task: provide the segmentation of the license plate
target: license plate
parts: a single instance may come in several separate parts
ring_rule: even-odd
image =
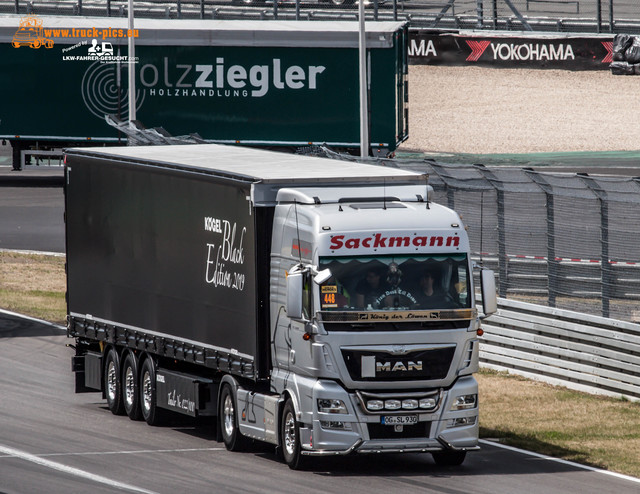
[[[381,424],[386,425],[407,425],[416,424],[418,421],[418,415],[395,415],[391,416],[381,416]]]

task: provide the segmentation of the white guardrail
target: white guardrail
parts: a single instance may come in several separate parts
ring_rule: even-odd
[[[600,394],[640,401],[640,325],[622,321],[500,298],[497,313],[483,320],[482,326],[484,333],[480,341],[480,367],[508,372],[544,382],[594,394]]]

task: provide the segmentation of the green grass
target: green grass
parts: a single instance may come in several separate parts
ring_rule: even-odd
[[[477,375],[480,386],[480,433],[483,438],[496,439],[505,444],[551,456],[614,471],[640,478],[640,403],[624,399],[593,395],[491,371],[483,370]]]

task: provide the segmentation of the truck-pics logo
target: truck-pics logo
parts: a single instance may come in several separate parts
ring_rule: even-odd
[[[204,217],[204,231],[222,235],[221,241],[217,244],[213,243],[207,243],[205,278],[206,283],[218,287],[224,287],[242,291],[245,285],[245,274],[227,269],[226,263],[243,266],[245,260],[243,243],[247,228],[243,226],[238,235],[237,223],[213,217]]]
[[[152,64],[146,64],[141,67],[139,77],[142,86],[149,89],[149,96],[154,97],[263,97],[272,89],[279,90],[287,89],[294,90],[316,90],[320,76],[326,70],[325,66],[308,65],[304,67],[297,65],[286,66],[281,59],[275,58],[266,64],[247,66],[231,64],[222,57],[216,58],[216,64],[175,64],[170,66],[168,58],[164,56],[162,68]]]
[[[48,49],[52,48],[54,45],[54,41],[45,37],[42,20],[35,17],[27,17],[20,20],[19,27],[14,36],[11,44],[15,48],[19,48],[22,46],[28,46],[34,49],[38,49],[42,46]]]

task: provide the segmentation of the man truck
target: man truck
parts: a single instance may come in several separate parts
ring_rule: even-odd
[[[461,464],[467,451],[478,449],[478,386],[473,374],[477,370],[480,326],[467,233],[457,213],[432,202],[432,190],[423,174],[387,167],[213,144],[202,145],[68,149],[65,158],[68,336],[75,338],[73,362],[77,392],[101,391],[111,411],[158,425],[170,411],[214,421],[228,450],[244,448],[251,439],[275,444],[290,467],[299,468],[313,456],[377,453],[430,452],[438,464]],[[496,298],[493,272],[481,271],[484,313],[495,311]],[[369,271],[376,273],[383,282],[365,287]]]

